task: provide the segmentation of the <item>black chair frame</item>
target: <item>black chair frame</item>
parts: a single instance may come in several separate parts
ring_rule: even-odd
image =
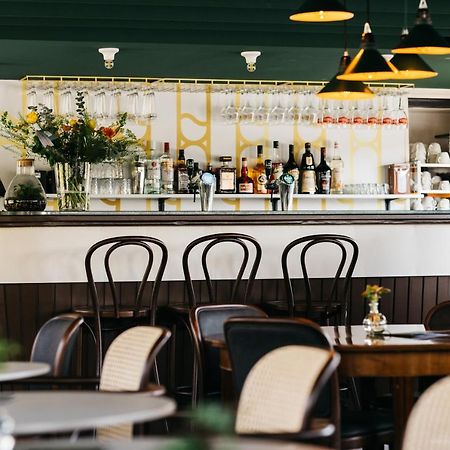
[[[336,297],[337,299],[339,280],[343,272],[347,259],[348,253],[344,243],[348,243],[352,250],[350,262],[344,275],[344,286],[342,298],[345,300],[344,311],[344,321],[348,326],[350,323],[348,297],[351,279],[359,254],[359,248],[355,241],[346,235],[328,234],[314,235],[306,236],[296,239],[287,245],[282,254],[282,267],[283,275],[287,297],[289,316],[294,317],[296,314],[296,306],[292,282],[289,274],[288,259],[290,252],[299,245],[305,244],[301,251],[300,258],[300,262],[305,288],[306,310],[306,317],[311,317],[312,307],[312,291],[310,279],[306,263],[306,257],[307,253],[313,246],[325,243],[336,245],[341,251],[340,261],[334,276],[333,282],[325,303],[329,308]],[[327,315],[327,324],[329,319],[329,315]]]

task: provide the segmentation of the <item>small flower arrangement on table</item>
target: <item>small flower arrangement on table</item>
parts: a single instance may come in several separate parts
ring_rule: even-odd
[[[361,296],[369,302],[369,312],[363,320],[363,325],[367,335],[374,336],[382,334],[387,329],[387,318],[379,311],[378,306],[379,301],[382,295],[389,293],[390,289],[375,285],[366,285],[366,289],[362,292]]]

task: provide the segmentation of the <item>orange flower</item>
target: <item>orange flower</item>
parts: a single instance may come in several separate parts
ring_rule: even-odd
[[[112,138],[113,138],[116,133],[116,132],[113,128],[109,127],[102,127],[101,130],[102,133],[107,137],[111,139]]]

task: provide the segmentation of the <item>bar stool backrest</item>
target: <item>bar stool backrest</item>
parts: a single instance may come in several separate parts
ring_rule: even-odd
[[[161,254],[159,265],[153,284],[152,292],[150,300],[150,308],[152,312],[151,323],[154,324],[155,313],[158,295],[164,271],[167,264],[168,255],[168,251],[163,242],[155,238],[144,236],[119,236],[102,240],[90,247],[85,258],[85,266],[91,297],[96,314],[98,317],[100,305],[96,286],[93,275],[92,266],[92,262],[93,254],[103,247],[109,246],[105,253],[104,260],[104,266],[112,296],[113,305],[115,318],[119,318],[120,301],[116,286],[113,277],[110,263],[112,254],[117,250],[126,246],[130,246],[141,247],[147,251],[148,258],[147,263],[140,281],[134,305],[137,311],[142,305],[143,298],[146,282],[147,282],[155,260],[154,250],[159,247]]]
[[[55,377],[68,376],[69,374],[71,357],[79,330],[84,321],[82,317],[76,314],[64,314],[52,318],[42,325],[37,334],[34,341],[31,353],[30,360],[34,362],[44,362],[50,365],[51,368],[50,375]]]
[[[183,270],[187,288],[189,307],[195,307],[199,302],[195,292],[190,267],[190,257],[193,250],[204,243],[205,245],[201,253],[201,264],[207,287],[208,303],[216,303],[218,299],[220,303],[226,303],[224,298],[217,299],[214,290],[213,282],[208,268],[207,257],[209,252],[216,246],[220,244],[229,243],[235,244],[242,250],[243,258],[232,286],[231,294],[228,300],[231,303],[246,303],[250,299],[255,278],[260,264],[262,252],[261,247],[254,237],[245,234],[237,233],[216,233],[218,234],[207,235],[194,240],[185,249],[182,260],[183,266]],[[251,269],[246,283],[244,295],[242,299],[236,299],[242,280],[247,268]],[[254,256],[251,259],[251,253],[252,247]]]
[[[344,299],[345,305],[345,322],[350,323],[348,297],[351,279],[359,254],[359,248],[355,241],[351,238],[344,235],[330,234],[319,234],[306,236],[296,239],[287,245],[284,250],[282,256],[282,268],[286,291],[290,317],[295,315],[295,299],[289,267],[288,260],[289,254],[298,246],[302,246],[300,256],[300,263],[305,289],[305,298],[307,305],[307,316],[310,312],[313,298],[311,283],[308,271],[306,260],[307,253],[315,246],[322,244],[331,244],[337,247],[340,253],[340,258],[328,295],[324,295],[319,299],[329,304],[339,298]],[[339,282],[342,276],[344,280],[343,291],[339,291]]]

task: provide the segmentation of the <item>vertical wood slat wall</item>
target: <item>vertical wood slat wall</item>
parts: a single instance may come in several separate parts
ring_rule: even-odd
[[[28,359],[34,337],[42,324],[51,317],[71,310],[73,306],[85,304],[88,297],[87,283],[59,283],[57,284],[10,284],[0,285],[0,334],[21,343],[23,358]],[[367,310],[367,306],[360,296],[366,284],[379,284],[391,289],[391,293],[384,296],[379,307],[386,316],[389,323],[421,323],[432,306],[443,301],[450,300],[450,276],[434,277],[367,278],[353,278],[351,286],[351,319],[353,324],[360,324]],[[254,303],[259,303],[265,300],[280,300],[285,298],[283,279],[275,280],[256,280],[253,295]],[[162,283],[159,298],[159,304],[167,304],[187,299],[183,281]],[[136,294],[137,284],[133,282],[117,283],[121,300],[124,304],[130,303]],[[106,284],[99,283],[98,288],[101,302],[110,303],[110,293]],[[312,280],[313,292],[322,293],[329,285],[329,280]],[[231,281],[218,281],[216,288],[218,292],[229,292],[231,288]],[[303,280],[296,280],[294,284],[296,294],[302,299],[303,291]],[[206,290],[202,282],[196,282],[196,287],[206,294]],[[146,297],[149,297],[151,285],[146,288]]]

